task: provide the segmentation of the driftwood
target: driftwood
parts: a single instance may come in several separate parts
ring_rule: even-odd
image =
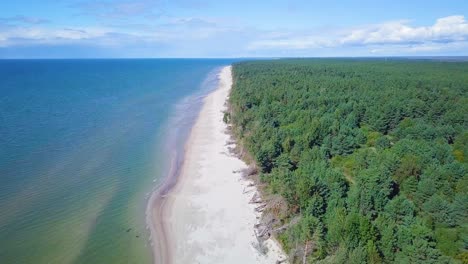
[[[256,213],[257,212],[261,212],[266,208],[267,204],[265,203],[255,208]]]
[[[253,196],[249,202],[249,204],[255,204],[262,203],[262,200],[259,194],[258,193],[257,191]]]
[[[269,223],[259,223],[254,225],[254,229],[257,240],[266,240],[270,237],[271,233],[272,222],[267,222]],[[265,238],[265,235],[269,235],[267,236]]]
[[[255,207],[255,211],[259,213],[263,212],[265,209],[266,208],[261,206],[256,208]]]
[[[262,231],[261,233],[260,231],[259,237],[263,237],[264,235],[268,233],[269,228],[267,227],[265,227]]]
[[[248,188],[246,191],[246,187],[244,187],[243,192],[243,194],[249,193],[255,190],[252,189],[248,190]]]
[[[232,140],[228,140],[226,143],[226,145],[232,145],[236,143],[236,141],[231,139]]]
[[[281,264],[287,261],[289,259],[287,258],[286,258],[282,260],[278,260],[277,259],[276,264]]]
[[[282,226],[273,230],[272,231],[276,233],[280,233],[284,231],[288,228],[288,226],[290,225],[286,224]]]

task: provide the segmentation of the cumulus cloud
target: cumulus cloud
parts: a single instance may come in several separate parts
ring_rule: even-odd
[[[384,46],[396,46],[400,48],[408,47],[407,50],[420,51],[438,50],[448,47],[459,46],[458,44],[465,44],[468,40],[468,23],[462,15],[456,15],[437,19],[433,25],[416,27],[410,25],[410,21],[405,20],[388,22],[375,25],[371,25],[348,29],[343,29],[337,32],[316,32],[309,34],[302,32],[289,37],[279,38],[265,38],[253,41],[248,47],[252,50],[265,48],[268,49],[308,49],[331,48],[351,46],[364,46],[373,47],[371,51],[376,52],[386,50]],[[374,47],[379,45],[379,49]],[[458,43],[457,45],[453,45],[453,43]]]
[[[438,19],[437,19],[434,25],[425,27],[411,27],[408,21],[399,21],[386,23],[362,29],[352,30],[349,34],[338,40],[340,44],[354,44],[358,45],[369,44],[390,44],[413,43],[442,42],[450,42],[463,41],[468,39],[468,23],[465,21],[464,16],[450,16]]]

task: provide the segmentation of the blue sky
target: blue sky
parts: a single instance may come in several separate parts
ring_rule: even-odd
[[[272,0],[268,1],[252,0],[223,1],[216,0],[42,0],[17,0],[0,2],[0,58],[85,58],[108,57],[117,58],[140,57],[274,57],[341,56],[405,56],[436,55],[468,55],[468,1],[434,1],[430,0],[422,1],[356,1]]]

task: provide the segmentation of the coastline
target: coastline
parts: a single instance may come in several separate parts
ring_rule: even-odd
[[[263,244],[268,249],[266,254],[261,253],[256,247],[257,240],[254,228],[260,215],[255,209],[255,205],[248,203],[257,190],[250,180],[244,179],[240,172],[248,167],[243,161],[230,153],[234,145],[227,131],[227,126],[223,121],[223,111],[227,109],[225,105],[232,85],[231,65],[223,68],[219,74],[219,85],[215,90],[205,97],[201,111],[192,128],[186,146],[181,167],[171,166],[170,173],[161,187],[151,195],[147,210],[147,221],[151,232],[154,263],[247,263],[274,263],[285,258],[278,244],[270,238]]]

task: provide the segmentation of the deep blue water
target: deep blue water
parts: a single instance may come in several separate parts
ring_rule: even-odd
[[[220,67],[232,63],[227,60],[176,60],[170,59],[136,60],[0,60],[0,263],[147,263],[152,260],[144,221],[145,198],[150,190],[161,181],[169,155],[165,152],[183,144],[185,132],[188,131],[201,103],[201,97],[216,86],[216,72]]]

